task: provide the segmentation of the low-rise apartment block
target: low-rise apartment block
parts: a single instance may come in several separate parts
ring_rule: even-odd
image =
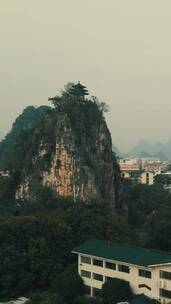
[[[152,172],[142,172],[140,175],[140,180],[138,181],[142,184],[151,185],[153,185],[155,181],[155,174]]]
[[[78,255],[78,271],[84,282],[87,292],[91,296],[98,296],[99,292],[106,281],[112,278],[122,279],[129,282],[134,294],[143,294],[150,298],[155,299],[163,303],[167,303],[171,302],[171,253],[135,247],[119,244],[112,244],[111,242],[96,240],[92,240],[84,243],[72,251]]]

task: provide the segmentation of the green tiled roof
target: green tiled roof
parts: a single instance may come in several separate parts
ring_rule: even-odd
[[[86,254],[89,255],[103,258],[116,261],[119,261],[131,264],[145,266],[160,264],[171,263],[171,252],[166,252],[149,249],[148,249],[126,245],[116,243],[112,243],[107,241],[95,240],[91,240],[82,244],[73,250],[73,252],[78,253]]]

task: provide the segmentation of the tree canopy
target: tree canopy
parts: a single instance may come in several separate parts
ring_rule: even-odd
[[[118,302],[129,301],[132,295],[132,292],[128,282],[120,279],[114,278],[112,278],[108,280],[103,284],[101,292],[101,296],[103,300],[104,304],[117,304]]]

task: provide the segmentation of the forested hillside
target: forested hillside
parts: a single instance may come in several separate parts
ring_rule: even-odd
[[[0,170],[6,170],[6,169],[10,170],[15,171],[21,168],[23,164],[24,157],[28,150],[34,128],[37,126],[44,116],[45,114],[50,108],[46,106],[41,106],[37,108],[33,106],[28,106],[23,112],[16,120],[13,125],[11,131],[7,134],[5,138],[0,144]]]

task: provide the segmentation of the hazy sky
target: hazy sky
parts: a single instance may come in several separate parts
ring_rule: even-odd
[[[46,104],[48,97],[56,94],[66,82],[79,80],[87,86],[91,95],[95,95],[109,104],[111,112],[106,116],[111,131],[114,143],[122,150],[129,149],[140,139],[148,139],[166,141],[171,137],[171,0],[0,0],[0,133],[4,134],[10,127],[12,122],[25,106]]]

